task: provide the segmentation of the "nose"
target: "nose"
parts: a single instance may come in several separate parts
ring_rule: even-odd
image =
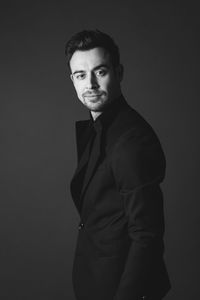
[[[95,89],[99,87],[97,79],[95,75],[95,74],[92,73],[88,75],[87,80],[88,78],[87,83],[87,89]]]

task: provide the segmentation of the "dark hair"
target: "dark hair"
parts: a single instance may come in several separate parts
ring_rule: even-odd
[[[66,43],[65,50],[65,54],[67,59],[67,63],[70,68],[70,62],[71,58],[75,51],[80,50],[80,51],[89,50],[97,47],[101,47],[105,49],[110,55],[111,61],[114,67],[118,66],[120,62],[120,56],[118,47],[110,36],[98,30],[84,30],[80,32],[79,32],[71,37],[71,39]]]

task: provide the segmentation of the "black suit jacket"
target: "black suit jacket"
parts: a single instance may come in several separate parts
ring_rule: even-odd
[[[162,191],[159,186],[165,176],[165,158],[159,140],[150,125],[121,97],[113,102],[112,106],[99,117],[95,123],[97,134],[91,152],[89,148],[91,138],[90,120],[76,122],[76,128],[78,159],[78,165],[71,183],[71,191],[74,202],[80,215],[80,221],[72,275],[74,290],[77,300],[137,300],[144,296],[151,296],[156,298],[162,298],[170,288],[170,284],[163,259],[164,248],[163,243],[164,224]]]

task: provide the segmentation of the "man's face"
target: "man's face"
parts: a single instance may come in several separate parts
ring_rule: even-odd
[[[80,101],[91,111],[98,112],[102,112],[109,103],[114,99],[120,96],[121,92],[120,83],[122,75],[121,65],[114,69],[108,52],[102,48],[98,47],[90,50],[82,51],[76,51],[73,55],[70,61],[71,74],[71,78],[73,82],[77,95]]]

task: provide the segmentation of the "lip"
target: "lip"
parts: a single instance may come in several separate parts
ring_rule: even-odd
[[[92,97],[90,98],[101,96],[101,94],[91,94],[89,95],[84,95],[87,97]]]

